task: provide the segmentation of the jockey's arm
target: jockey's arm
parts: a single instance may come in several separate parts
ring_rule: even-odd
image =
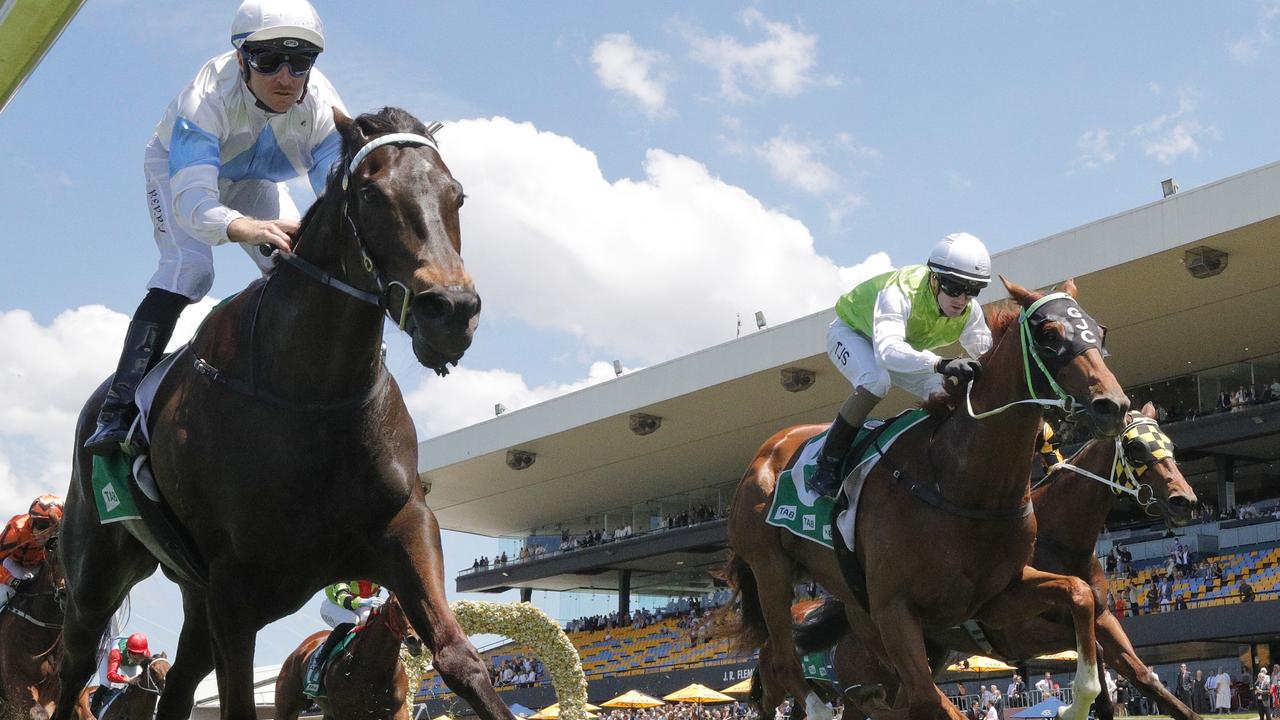
[[[106,677],[110,682],[117,683],[128,683],[130,678],[121,674],[119,670],[122,658],[122,654],[119,648],[114,648],[109,652]]]
[[[985,321],[983,310],[976,299],[970,299],[970,316],[960,335],[959,342],[969,356],[976,359],[988,351],[992,345],[992,335]]]
[[[914,374],[933,372],[939,356],[929,350],[919,351],[908,344],[905,338],[908,318],[911,312],[911,302],[896,286],[888,285],[878,294],[873,315],[873,345],[878,362],[886,369],[892,372]]]

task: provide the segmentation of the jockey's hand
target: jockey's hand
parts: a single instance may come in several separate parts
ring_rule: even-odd
[[[291,236],[297,232],[300,226],[299,221],[291,219],[259,220],[246,217],[241,217],[231,222],[227,229],[228,238],[233,242],[252,245],[267,245],[283,251],[290,251],[292,242]]]
[[[386,603],[386,598],[378,596],[374,596],[367,599],[368,605],[375,610],[382,607]]]
[[[977,360],[969,358],[954,358],[950,359],[942,358],[935,365],[935,370],[946,377],[953,377],[960,381],[975,381],[981,377],[981,365]]]

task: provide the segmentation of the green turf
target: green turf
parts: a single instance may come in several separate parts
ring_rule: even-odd
[[[85,0],[0,0],[0,11],[9,10],[0,23],[0,112],[4,108],[80,8]]]

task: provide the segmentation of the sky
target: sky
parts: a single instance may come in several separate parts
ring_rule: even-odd
[[[1161,180],[1172,176],[1184,190],[1275,161],[1280,2],[1059,3],[1007,1],[932,3],[649,2],[645,3],[317,2],[328,44],[318,64],[354,113],[397,104],[425,121],[442,120],[441,152],[469,196],[461,214],[464,258],[485,304],[474,344],[454,373],[439,379],[414,362],[407,339],[388,330],[389,360],[423,439],[490,417],[497,402],[513,410],[611,377],[614,359],[630,371],[716,344],[753,329],[756,310],[775,325],[828,307],[859,280],[892,266],[921,262],[942,235],[967,230],[998,252],[1159,199]],[[40,492],[66,492],[75,417],[88,394],[113,369],[123,334],[158,259],[143,199],[142,151],[169,102],[207,59],[226,50],[236,2],[95,0],[86,4],[0,119],[0,515],[18,513]],[[181,619],[176,588],[157,576],[134,589],[131,628],[149,633],[156,649],[173,649]],[[257,270],[238,249],[216,249],[217,278],[207,301],[186,310],[174,343],[187,339],[208,307],[251,282]],[[322,623],[313,602],[259,634],[255,663],[277,663]],[[446,578],[497,550],[496,540],[445,532]],[[539,594],[534,600],[564,621],[586,606]],[[290,186],[301,207],[313,199],[304,181]]]

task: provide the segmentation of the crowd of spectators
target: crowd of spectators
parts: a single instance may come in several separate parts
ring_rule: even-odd
[[[601,716],[601,720],[755,720],[760,716],[750,703],[735,702],[731,704],[711,706],[686,703],[682,703],[632,711],[615,709]]]
[[[546,678],[545,668],[540,660],[534,657],[519,655],[495,662],[490,669],[491,680],[494,686],[532,687]]]
[[[572,533],[567,530],[562,532],[559,545],[559,552],[567,552],[602,545],[631,537],[636,534],[631,525],[627,525],[610,529],[601,528],[579,533]],[[702,504],[688,511],[663,516],[650,532],[690,526],[725,517],[728,509],[721,509],[709,504]],[[521,549],[518,555],[511,557],[505,551],[492,559],[484,556],[474,560],[471,569],[473,571],[514,562],[519,562],[543,556],[547,551],[546,547],[540,544],[530,543]]]
[[[673,599],[663,608],[655,609],[642,608],[623,614],[616,612],[579,618],[568,622],[565,627],[566,632],[585,632],[623,628],[641,629],[670,618],[679,618],[679,627],[690,631],[691,646],[706,641],[708,632],[706,619],[711,610],[724,604],[731,596],[731,591],[721,590],[704,597],[685,597]]]
[[[1191,552],[1180,540],[1176,540],[1161,568],[1145,583],[1139,582],[1129,551],[1120,544],[1114,545],[1103,561],[1108,577],[1125,582],[1126,586],[1122,590],[1108,592],[1107,604],[1118,618],[1187,609],[1192,600],[1186,591],[1176,595],[1173,588],[1176,581],[1191,578],[1198,578],[1208,583],[1221,582],[1226,579],[1227,568],[1224,560],[1212,558],[1197,560]],[[1235,593],[1243,603],[1253,601],[1256,594],[1245,572],[1237,583]]]

